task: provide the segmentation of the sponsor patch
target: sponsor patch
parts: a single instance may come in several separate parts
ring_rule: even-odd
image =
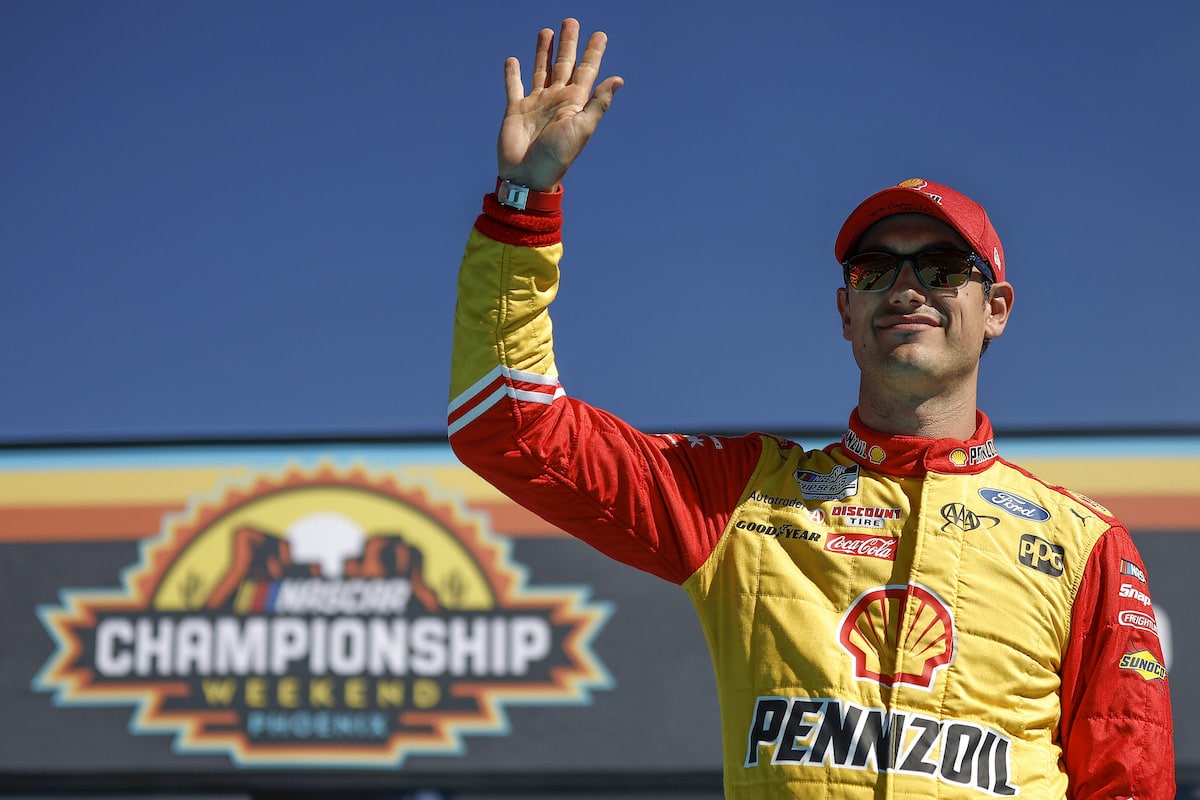
[[[1139,651],[1122,655],[1119,664],[1119,669],[1134,671],[1147,682],[1164,680],[1167,676],[1167,670],[1150,651],[1144,649]]]
[[[820,541],[821,534],[805,530],[786,522],[776,525],[745,520],[739,520],[734,527],[739,530],[745,530],[781,539],[797,539],[813,541]]]
[[[809,500],[830,501],[843,500],[856,494],[859,475],[859,465],[854,464],[846,466],[836,465],[827,472],[817,472],[812,470],[798,469],[794,471],[793,476],[798,483],[803,497]]]
[[[1146,583],[1147,579],[1144,571],[1136,564],[1122,558],[1120,566],[1120,574],[1135,578],[1141,582]]]
[[[506,734],[511,705],[579,705],[612,682],[591,647],[612,609],[590,600],[585,586],[527,586],[526,570],[487,526],[486,518],[452,498],[433,498],[424,487],[403,485],[395,476],[320,464],[251,475],[164,515],[160,534],[142,545],[139,562],[124,570],[118,587],[63,589],[58,603],[38,610],[57,648],[33,681],[36,689],[54,693],[57,706],[134,706],[128,730],[135,735],[172,734],[175,754],[226,755],[239,766],[395,768],[414,755],[462,756],[469,736]]]
[[[956,448],[950,452],[949,459],[953,464],[960,467],[973,466],[993,460],[997,455],[994,440],[990,439],[984,443],[966,448]]]
[[[896,554],[898,539],[893,537],[877,536],[866,534],[831,534],[827,539],[824,546],[824,550],[842,555],[865,556],[890,561],[894,560]]]
[[[855,527],[881,528],[885,526],[885,522],[891,520],[903,520],[905,516],[901,508],[871,507],[848,505],[835,505],[830,510],[831,524],[843,524]]]
[[[952,664],[956,653],[956,634],[951,611],[936,593],[918,584],[884,586],[866,591],[857,598],[843,617],[839,626],[839,642],[852,659],[856,678],[890,687],[902,684],[930,691],[937,672]],[[903,669],[897,669],[897,654],[902,654]]]
[[[994,527],[999,524],[999,518],[990,516],[979,515],[969,509],[963,503],[948,503],[941,508],[941,516],[946,521],[940,530],[945,531],[949,528],[954,527],[966,532],[982,527],[989,528]]]
[[[986,502],[1003,510],[1011,515],[1030,522],[1042,523],[1051,518],[1050,512],[1034,502],[1008,491],[1004,491],[990,488],[980,488],[978,493]]]
[[[1121,612],[1118,619],[1121,625],[1147,631],[1158,636],[1158,628],[1157,623],[1152,615],[1137,611],[1129,610]]]
[[[1058,577],[1063,574],[1065,549],[1061,546],[1053,544],[1042,538],[1032,534],[1025,534],[1020,537],[1018,548],[1018,561],[1023,565],[1053,577]]]
[[[1140,590],[1132,584],[1124,583],[1120,586],[1119,595],[1121,597],[1135,600],[1144,606],[1152,606],[1152,601],[1150,596]]]
[[[847,430],[843,437],[843,445],[846,449],[873,464],[881,464],[886,458],[886,452],[879,445],[870,445],[851,430]]]
[[[1076,498],[1076,499],[1098,511],[1104,515],[1110,517],[1115,516],[1108,508],[1089,497],[1083,494],[1073,491],[1067,490],[1069,494]]]
[[[832,768],[912,775],[936,783],[970,787],[996,797],[1014,797],[1020,789],[1010,781],[1012,741],[1005,733],[973,722],[932,717],[921,713],[864,706],[840,699],[775,696],[757,697],[748,731],[745,769],[768,765],[812,766],[819,770]],[[947,791],[930,786],[927,796],[941,796]]]
[[[795,498],[779,497],[770,495],[757,491],[752,491],[748,498],[749,500],[781,508],[794,508],[807,510],[803,500]]]

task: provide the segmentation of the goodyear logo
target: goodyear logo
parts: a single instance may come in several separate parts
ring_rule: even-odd
[[[530,588],[503,540],[490,533],[480,515],[390,477],[322,465],[308,471],[295,466],[281,475],[260,475],[165,517],[160,535],[143,546],[141,560],[126,570],[120,588],[66,589],[59,604],[38,611],[57,648],[35,679],[35,689],[54,693],[58,706],[134,706],[129,729],[136,734],[174,734],[176,753],[223,753],[242,766],[396,767],[413,755],[462,755],[466,736],[507,733],[506,705],[587,704],[592,690],[610,687],[612,681],[590,646],[611,611],[607,605],[588,601],[585,587]]]
[[[1167,670],[1150,651],[1144,649],[1133,653],[1127,653],[1122,656],[1119,663],[1119,669],[1135,671],[1147,682],[1159,680],[1164,680],[1167,676]]]

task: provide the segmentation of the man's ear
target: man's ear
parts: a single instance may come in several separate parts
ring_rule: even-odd
[[[836,293],[836,303],[842,326],[842,332],[843,338],[849,341],[851,340],[849,307],[848,290],[844,287],[839,287]]]
[[[1001,335],[1005,328],[1013,306],[1014,292],[1012,285],[1006,282],[992,284],[991,293],[987,303],[988,309],[988,317],[985,324],[985,337],[990,338],[995,338]]]

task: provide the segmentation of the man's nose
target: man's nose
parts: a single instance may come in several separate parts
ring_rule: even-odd
[[[914,292],[924,297],[925,288],[919,280],[915,271],[915,266],[911,260],[906,259],[902,264],[890,291],[890,297],[895,298],[901,298],[909,292]]]

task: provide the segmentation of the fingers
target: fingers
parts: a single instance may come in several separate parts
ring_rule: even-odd
[[[623,78],[614,76],[607,79],[597,86],[595,92],[584,107],[584,113],[594,118],[597,124],[599,119],[610,107],[615,93],[623,84]]]
[[[531,91],[542,89],[550,84],[550,60],[553,49],[554,39],[554,32],[548,28],[540,30],[536,42],[531,87]]]
[[[563,21],[555,54],[555,36],[553,30],[546,28],[539,31],[536,43],[531,80],[529,90],[532,94],[553,85],[575,84],[590,92],[598,75],[607,44],[607,35],[597,30],[590,36],[578,64],[576,60],[580,27],[577,20],[569,18]],[[507,97],[510,103],[521,99],[526,95],[521,81],[519,60],[511,57],[505,61],[505,83]]]
[[[579,22],[572,18],[567,18],[562,22],[558,46],[558,50],[551,77],[551,84],[564,85],[571,81],[575,66],[579,33]]]
[[[582,87],[590,92],[593,84],[599,73],[601,63],[607,44],[607,37],[605,33],[598,31],[591,35],[585,48],[583,55],[574,71],[572,82]]]
[[[504,65],[504,77],[507,102],[510,106],[519,101],[525,96],[524,89],[521,79],[520,65],[518,59],[509,56]]]

